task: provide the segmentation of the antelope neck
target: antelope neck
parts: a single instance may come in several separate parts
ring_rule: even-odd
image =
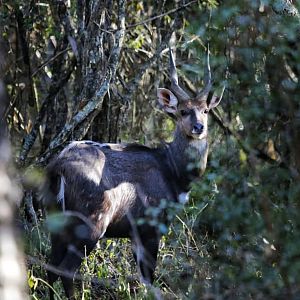
[[[189,138],[183,134],[181,130],[177,127],[175,132],[174,139],[171,143],[167,144],[167,155],[174,173],[183,184],[184,190],[189,190],[189,186],[191,182],[195,179],[200,176],[202,168],[205,168],[206,164],[207,154],[208,145],[206,137],[198,140]]]

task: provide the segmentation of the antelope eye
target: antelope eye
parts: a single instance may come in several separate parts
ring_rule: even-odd
[[[180,112],[181,116],[185,116],[189,114],[189,110],[185,109],[187,110],[181,110]]]
[[[205,109],[204,112],[206,114],[208,114],[209,110],[207,109]]]

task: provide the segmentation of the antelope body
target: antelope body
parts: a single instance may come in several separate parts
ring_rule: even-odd
[[[47,185],[44,198],[47,207],[62,210],[68,220],[65,225],[56,232],[51,232],[52,251],[50,261],[52,265],[72,276],[60,275],[68,298],[74,298],[73,276],[80,265],[85,254],[89,254],[101,237],[129,237],[132,241],[134,255],[142,281],[146,283],[153,283],[159,243],[162,234],[158,228],[150,222],[137,222],[146,217],[145,213],[148,207],[158,207],[163,199],[167,202],[182,202],[186,201],[191,182],[199,178],[206,168],[208,150],[207,133],[207,112],[221,101],[221,97],[213,96],[209,104],[207,100],[211,85],[211,75],[208,61],[207,77],[205,87],[195,98],[191,98],[179,85],[173,56],[170,49],[171,79],[171,91],[161,87],[157,93],[159,102],[163,110],[174,117],[177,123],[173,142],[154,149],[142,145],[132,144],[102,144],[91,141],[74,141],[63,150],[47,167]],[[161,223],[167,224],[166,211],[162,210],[158,217]],[[51,285],[58,278],[57,274],[49,272],[49,281]],[[50,292],[51,299],[54,293]]]

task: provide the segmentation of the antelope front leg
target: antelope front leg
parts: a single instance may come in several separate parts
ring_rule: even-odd
[[[156,265],[160,237],[154,235],[150,237],[148,236],[144,238],[141,237],[132,239],[132,246],[134,258],[136,262],[141,278],[141,282],[145,284],[152,284],[154,280],[154,273]]]

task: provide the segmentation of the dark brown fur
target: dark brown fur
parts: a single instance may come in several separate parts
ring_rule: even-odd
[[[56,198],[59,192],[61,179],[63,175],[64,189],[64,198],[66,210],[78,212],[91,221],[92,226],[81,219],[74,217],[57,233],[52,232],[52,256],[51,263],[61,269],[74,273],[79,266],[86,246],[88,253],[92,250],[100,237],[130,237],[136,246],[145,248],[142,261],[137,261],[143,279],[148,282],[152,282],[155,267],[159,241],[161,234],[158,229],[148,224],[136,225],[138,220],[145,217],[145,209],[151,206],[158,207],[162,198],[172,203],[177,201],[179,194],[188,190],[190,182],[202,172],[198,169],[187,172],[185,167],[190,159],[188,153],[184,154],[186,148],[189,141],[178,137],[174,141],[177,145],[170,144],[157,149],[151,149],[144,146],[134,145],[108,145],[102,146],[96,143],[75,143],[67,148],[48,166],[47,170],[49,181],[46,203],[51,211],[61,210],[61,205],[57,203]],[[74,293],[71,278],[62,277],[66,292],[68,297],[72,297]],[[49,273],[50,285],[58,278],[55,274]],[[164,211],[159,219],[166,222]],[[199,155],[197,155],[196,161],[199,162]],[[176,148],[180,153],[173,152]],[[203,151],[207,151],[206,145]],[[206,143],[206,140],[200,142]]]

